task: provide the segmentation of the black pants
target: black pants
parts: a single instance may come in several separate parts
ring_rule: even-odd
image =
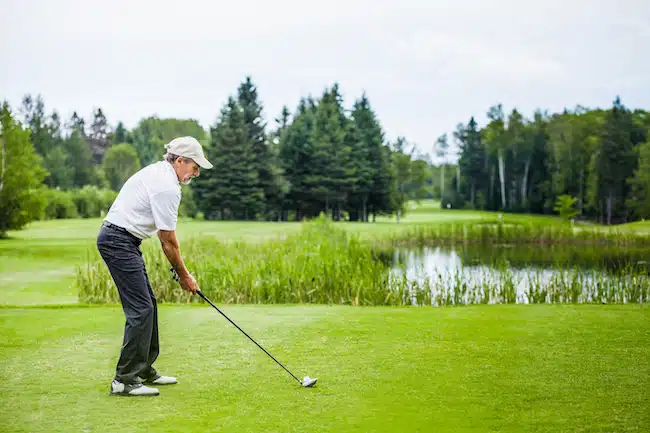
[[[126,384],[141,383],[140,378],[146,379],[154,377],[157,373],[152,366],[159,353],[158,321],[156,299],[150,284],[140,247],[141,240],[121,228],[103,223],[97,238],[97,247],[110,272],[118,291],[126,319],[123,342],[119,360],[117,364],[115,379]]]

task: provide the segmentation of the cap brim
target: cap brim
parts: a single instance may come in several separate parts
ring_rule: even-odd
[[[201,168],[206,169],[211,169],[214,167],[213,166],[207,159],[203,158],[196,158],[195,161]]]

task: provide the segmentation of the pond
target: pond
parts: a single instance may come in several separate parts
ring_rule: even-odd
[[[393,289],[409,293],[413,304],[422,305],[428,304],[439,305],[494,303],[613,303],[647,302],[650,297],[650,248],[623,248],[584,245],[578,246],[495,246],[488,248],[475,245],[394,249],[390,258],[390,283]]]

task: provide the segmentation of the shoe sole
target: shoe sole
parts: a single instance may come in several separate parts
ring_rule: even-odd
[[[109,396],[113,396],[130,397],[152,397],[159,396],[160,393],[152,394],[140,394],[120,393],[116,393],[111,391],[110,393],[109,391]]]
[[[154,394],[131,394],[127,392],[113,392],[112,389],[109,392],[109,396],[113,396],[132,397],[152,397],[157,396],[160,394],[159,392]]]

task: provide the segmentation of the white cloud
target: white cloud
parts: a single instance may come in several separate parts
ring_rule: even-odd
[[[472,114],[481,120],[490,105],[501,102],[508,108],[518,107],[527,115],[536,107],[558,110],[578,104],[607,106],[619,92],[625,101],[650,108],[650,60],[644,55],[650,45],[650,4],[643,1],[548,0],[544,2],[462,0],[450,1],[355,1],[301,2],[296,0],[232,2],[148,0],[102,2],[87,0],[0,0],[0,9],[8,11],[0,31],[0,98],[8,98],[16,106],[24,93],[43,93],[48,109],[57,108],[66,117],[76,110],[88,116],[94,106],[102,106],[113,123],[120,119],[130,125],[151,114],[199,118],[206,127],[215,121],[221,106],[246,74],[251,74],[258,86],[269,122],[286,103],[293,110],[302,96],[319,96],[324,87],[338,80],[349,107],[365,89],[390,138],[403,135],[428,150],[439,134],[452,132],[458,122],[466,122]]]

